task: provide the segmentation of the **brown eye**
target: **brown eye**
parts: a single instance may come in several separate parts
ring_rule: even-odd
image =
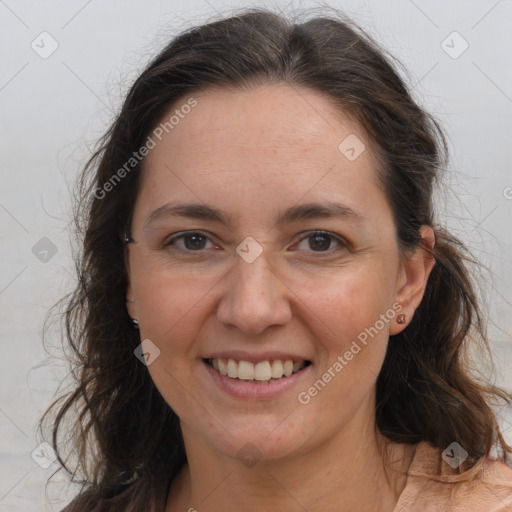
[[[331,237],[324,235],[313,235],[308,237],[309,241],[309,246],[312,250],[317,251],[323,251],[329,249],[332,241]]]
[[[333,252],[337,248],[334,246],[338,245],[338,248],[342,248],[347,247],[347,243],[340,237],[328,232],[318,231],[310,233],[300,241],[297,248],[301,250],[311,251],[319,253],[328,253]],[[307,248],[303,243],[307,241]]]
[[[193,252],[198,252],[206,248],[208,241],[211,242],[207,236],[199,232],[188,232],[179,234],[173,237],[163,245],[166,247],[170,246],[178,250]]]

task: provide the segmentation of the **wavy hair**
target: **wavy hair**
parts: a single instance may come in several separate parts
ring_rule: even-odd
[[[172,40],[149,64],[133,84],[120,111],[81,175],[75,218],[80,249],[76,265],[78,277],[75,290],[65,299],[65,331],[76,387],[51,405],[41,420],[52,417],[52,443],[62,466],[83,489],[66,511],[163,511],[170,482],[187,460],[178,417],[160,395],[144,365],[133,356],[141,340],[126,311],[126,256],[123,237],[131,223],[132,211],[144,171],[143,158],[106,195],[98,193],[143,145],[162,118],[174,105],[209,87],[233,87],[247,89],[264,84],[283,83],[322,92],[339,110],[355,119],[367,132],[379,164],[376,171],[391,206],[397,230],[397,242],[403,255],[420,245],[419,227],[431,225],[435,233],[434,264],[423,299],[407,329],[390,338],[385,359],[376,384],[376,424],[381,433],[394,442],[415,443],[426,441],[443,449],[455,440],[470,454],[462,468],[473,478],[493,446],[500,446],[503,460],[512,450],[503,437],[489,401],[497,398],[510,402],[510,395],[474,375],[467,349],[475,347],[491,356],[484,324],[473,282],[472,270],[474,262],[462,243],[436,222],[433,206],[433,189],[447,162],[447,143],[438,122],[414,101],[390,56],[368,35],[337,11],[297,22],[267,10],[251,9],[187,30]]]

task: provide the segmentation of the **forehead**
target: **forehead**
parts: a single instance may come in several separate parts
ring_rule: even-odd
[[[173,128],[165,132],[146,158],[144,178],[140,198],[143,203],[150,202],[153,207],[184,196],[191,200],[226,205],[232,201],[257,201],[261,204],[289,201],[296,202],[302,197],[308,200],[340,200],[360,211],[362,202],[376,206],[377,195],[383,196],[376,175],[370,144],[363,128],[333,104],[327,96],[311,89],[280,84],[263,86],[248,90],[221,88],[209,89],[193,95],[196,105],[193,109],[180,109],[189,101],[188,97],[175,103],[162,121],[166,121],[175,113]]]
[[[172,151],[175,157],[186,156],[187,161],[229,152],[230,159],[242,158],[251,153],[263,157],[282,158],[292,162],[302,160],[304,156],[313,155],[317,159],[323,155],[330,160],[334,156],[340,157],[338,146],[347,135],[357,136],[360,140],[367,139],[363,128],[346,114],[341,112],[326,95],[312,89],[282,84],[262,86],[248,90],[229,88],[211,88],[194,95],[197,104],[193,110],[179,120],[169,133],[164,133],[165,144],[161,144],[149,156],[150,163],[167,151]],[[174,104],[170,113],[178,111],[185,105],[187,97]],[[163,122],[169,117],[169,113],[164,116]]]

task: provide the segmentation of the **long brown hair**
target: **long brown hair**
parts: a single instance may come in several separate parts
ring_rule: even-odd
[[[496,445],[501,447],[503,460],[512,449],[503,439],[489,399],[511,399],[505,392],[477,378],[472,372],[467,348],[475,346],[490,356],[484,323],[471,278],[473,262],[462,243],[435,222],[432,201],[433,188],[447,161],[446,143],[440,125],[413,100],[398,72],[395,63],[371,38],[337,11],[297,23],[263,9],[253,9],[188,30],[177,37],[157,55],[133,84],[119,114],[82,173],[76,215],[78,240],[84,247],[77,256],[78,286],[65,302],[65,326],[76,385],[73,391],[55,401],[45,414],[54,418],[52,442],[62,465],[84,487],[69,511],[118,511],[163,510],[169,484],[187,459],[178,418],[156,389],[146,369],[133,354],[141,339],[130,323],[125,301],[127,279],[123,238],[131,222],[132,210],[143,174],[144,158],[127,170],[126,162],[144,145],[155,126],[178,100],[186,101],[199,91],[215,86],[247,88],[262,84],[281,83],[322,91],[343,112],[355,118],[367,131],[379,163],[377,171],[393,211],[399,245],[403,255],[420,244],[419,230],[422,225],[432,225],[436,234],[435,265],[428,281],[426,293],[408,328],[390,339],[384,363],[377,381],[376,427],[391,441],[410,443],[425,441],[444,449],[455,440],[470,454],[462,469],[469,471],[479,465]],[[112,178],[124,165],[126,171],[118,181]]]

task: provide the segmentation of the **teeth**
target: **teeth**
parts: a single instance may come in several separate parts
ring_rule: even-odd
[[[267,361],[263,361],[256,364],[246,361],[237,361],[231,358],[227,359],[216,358],[210,360],[211,365],[222,375],[242,380],[268,382],[272,379],[278,379],[283,377],[288,377],[305,367],[306,361],[295,361],[289,360],[283,361],[279,360]]]
[[[253,364],[249,362],[245,361],[240,361],[238,364],[238,378],[242,380],[254,380],[255,373],[255,369]]]
[[[236,362],[232,359],[228,359],[227,366],[227,373],[229,377],[234,378],[238,378],[238,366]]]
[[[271,377],[274,378],[280,378],[282,377],[284,373],[283,364],[280,360],[274,360],[272,364],[271,373]]]
[[[227,376],[227,364],[225,360],[216,358],[218,359],[216,359],[212,360],[217,362],[219,373],[220,371],[221,375]],[[215,364],[213,363],[212,363],[214,367],[215,369]]]
[[[257,363],[254,367],[254,376],[255,380],[262,381],[267,381],[271,379],[271,367],[269,361],[265,361]]]

